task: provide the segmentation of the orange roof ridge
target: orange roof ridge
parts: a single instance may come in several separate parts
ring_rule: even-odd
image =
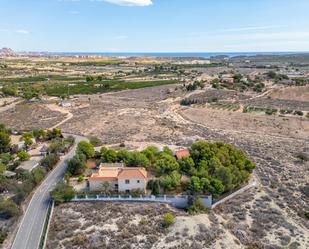
[[[147,178],[147,172],[145,168],[143,167],[134,167],[114,168],[109,168],[101,167],[97,173],[94,173],[87,179],[92,180],[111,180],[128,178],[135,179],[143,178]]]

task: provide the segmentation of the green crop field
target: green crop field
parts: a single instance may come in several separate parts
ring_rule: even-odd
[[[171,80],[149,81],[131,82],[127,82],[116,80],[109,80],[111,81],[106,81],[86,83],[77,83],[73,85],[63,84],[49,84],[44,86],[45,90],[48,95],[55,96],[62,96],[65,94],[69,93],[69,95],[80,94],[90,94],[110,92],[115,91],[119,91],[129,89],[136,89],[163,85],[174,84],[178,82],[175,80]]]

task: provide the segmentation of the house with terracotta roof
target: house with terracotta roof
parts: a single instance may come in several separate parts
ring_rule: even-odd
[[[175,156],[177,160],[181,160],[181,159],[186,157],[190,157],[190,153],[189,149],[182,149],[180,150],[179,150],[175,152]]]
[[[90,190],[101,190],[106,189],[106,186],[108,186],[108,190],[122,192],[129,192],[135,190],[146,191],[147,181],[147,172],[145,168],[141,167],[126,167],[122,164],[108,165],[102,164],[97,172],[94,173],[88,178]]]

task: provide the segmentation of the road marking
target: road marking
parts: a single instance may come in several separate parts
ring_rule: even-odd
[[[56,166],[44,180],[38,188],[34,193],[32,197],[22,218],[20,226],[18,229],[11,247],[11,249],[20,249],[24,248],[29,249],[35,249],[39,247],[40,239],[42,237],[36,238],[38,236],[31,236],[32,234],[37,235],[37,234],[34,228],[37,227],[41,232],[44,225],[41,220],[36,218],[40,215],[47,215],[48,207],[46,208],[43,202],[43,199],[48,198],[51,187],[56,185],[62,178],[62,176],[65,172],[66,165],[66,161],[74,156],[77,146],[80,141],[87,140],[86,138],[81,136],[73,135],[75,139],[75,144],[73,147]],[[31,216],[31,212],[36,212]],[[32,245],[35,244],[35,246]]]

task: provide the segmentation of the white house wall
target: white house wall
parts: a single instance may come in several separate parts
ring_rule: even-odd
[[[127,184],[125,182],[126,179],[120,179],[118,181],[119,186],[119,190],[120,192],[124,192],[128,190],[130,191],[135,190],[140,190],[145,191],[146,189],[146,185],[147,183],[145,179],[128,179],[126,180],[130,180],[130,182],[131,183]],[[139,184],[138,182],[139,180]]]

